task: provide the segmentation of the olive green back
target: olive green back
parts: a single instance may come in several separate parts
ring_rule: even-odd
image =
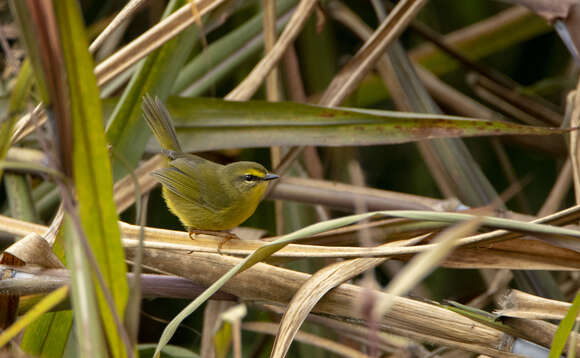
[[[156,170],[152,173],[162,185],[177,195],[190,202],[203,207],[216,213],[231,205],[231,198],[228,192],[224,187],[221,178],[222,170],[223,166],[192,155],[188,155],[169,162],[169,167]]]

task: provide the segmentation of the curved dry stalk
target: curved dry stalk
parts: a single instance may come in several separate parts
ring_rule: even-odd
[[[366,271],[371,269],[387,260],[387,258],[378,258],[374,259],[356,259],[343,262],[339,262],[325,267],[314,274],[302,285],[293,297],[288,306],[288,307],[281,320],[271,353],[271,357],[284,357],[286,354],[294,338],[299,332],[300,327],[309,314],[312,309],[327,292],[342,283]],[[400,246],[415,243],[420,240],[415,240],[402,243],[394,243],[383,245],[386,246]]]
[[[28,265],[36,265],[47,268],[65,268],[62,263],[54,253],[47,240],[35,233],[31,233],[26,236],[3,251],[16,257]]]

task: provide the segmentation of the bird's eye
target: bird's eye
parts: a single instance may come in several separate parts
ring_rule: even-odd
[[[252,182],[257,180],[258,179],[255,175],[247,174],[245,175],[244,176],[244,180],[247,181]]]

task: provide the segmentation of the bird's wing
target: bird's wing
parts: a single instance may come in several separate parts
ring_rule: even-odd
[[[221,187],[221,182],[219,176],[220,170],[220,165],[195,156],[190,157],[181,157],[169,163],[170,167],[157,170],[153,173],[157,178],[165,187],[186,200],[193,202],[215,212],[219,211],[228,206],[228,201]]]

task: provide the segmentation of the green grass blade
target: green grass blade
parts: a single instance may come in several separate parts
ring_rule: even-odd
[[[18,114],[25,109],[26,104],[26,100],[33,82],[32,74],[32,70],[30,65],[30,61],[25,61],[22,66],[16,80],[16,82],[11,94],[7,113],[3,113],[0,117],[0,160],[4,159],[7,152],[12,143],[13,128],[18,118]],[[0,169],[0,177],[2,176],[2,172]]]
[[[43,59],[37,34],[38,30],[35,25],[30,19],[30,14],[27,2],[16,0],[11,0],[10,3],[11,12],[17,21],[28,54],[28,58],[30,62],[30,67],[27,71],[33,70],[34,74],[34,79],[42,101],[46,104],[48,104],[50,100],[47,83],[46,76],[44,72],[42,63]]]
[[[119,317],[123,317],[128,296],[128,288],[126,280],[126,269],[118,224],[118,219],[112,193],[113,183],[109,158],[102,121],[101,106],[98,89],[93,71],[94,65],[88,50],[88,43],[78,2],[74,0],[64,0],[53,3],[60,33],[64,56],[64,61],[68,76],[69,98],[73,124],[74,143],[73,158],[75,183],[80,210],[80,218],[86,235],[97,260],[105,281],[111,292],[116,307],[109,307],[103,296],[102,289],[97,285],[97,295],[105,330],[113,356],[119,357],[127,355],[118,330],[112,317],[112,310],[116,310]]]
[[[97,289],[94,285],[89,264],[81,247],[79,233],[76,229],[74,219],[67,213],[65,213],[61,227],[60,237],[64,242],[64,248],[67,259],[67,266],[71,272],[71,299],[74,312],[75,329],[79,350],[79,356],[90,357],[106,357],[107,348],[98,308]]]
[[[58,358],[62,357],[68,340],[72,325],[73,311],[68,311],[48,312],[43,315],[26,327],[22,340],[21,347],[23,351],[32,356],[40,356],[44,358]]]
[[[4,346],[12,339],[23,329],[32,322],[37,319],[43,314],[64,300],[68,296],[69,288],[68,286],[63,286],[48,295],[32,308],[12,325],[5,330],[0,335],[0,347]]]
[[[557,329],[553,339],[550,351],[549,358],[556,358],[560,357],[574,326],[576,320],[580,311],[580,291],[579,291],[573,301],[571,306],[563,320],[560,323]]]

